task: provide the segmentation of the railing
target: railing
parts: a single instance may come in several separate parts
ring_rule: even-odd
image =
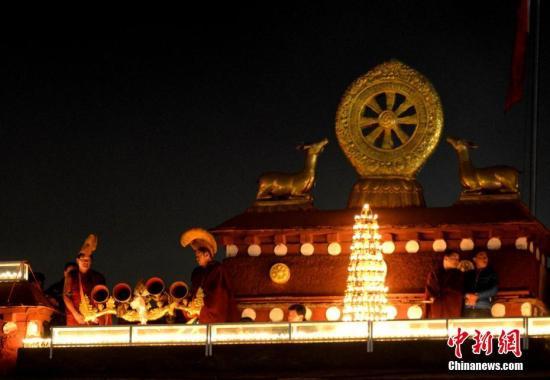
[[[534,317],[526,318],[448,319],[393,320],[370,322],[311,322],[289,323],[233,323],[202,325],[175,324],[171,325],[150,325],[59,327],[52,328],[52,339],[42,339],[39,347],[44,347],[48,342],[51,347],[98,346],[182,345],[205,346],[210,354],[212,345],[245,344],[283,344],[318,342],[366,342],[372,346],[372,341],[392,340],[446,339],[457,332],[458,327],[471,333],[476,330],[489,331],[496,337],[504,330],[517,329],[523,338],[534,337],[550,337],[550,317]],[[35,347],[30,340],[24,347]]]

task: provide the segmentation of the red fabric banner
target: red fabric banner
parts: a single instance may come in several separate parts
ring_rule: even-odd
[[[507,111],[516,103],[522,99],[523,93],[525,70],[525,57],[527,41],[527,36],[529,29],[529,0],[519,0],[517,15],[517,25],[515,41],[512,59],[511,76],[508,90],[505,102],[505,111]]]

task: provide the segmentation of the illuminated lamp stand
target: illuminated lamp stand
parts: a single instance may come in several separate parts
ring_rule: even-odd
[[[387,266],[384,260],[380,241],[381,237],[378,231],[377,215],[373,213],[368,204],[364,204],[360,214],[355,216],[355,222],[353,228],[353,239],[348,270],[347,286],[344,299],[343,321],[373,321],[386,320],[388,315],[387,308],[388,304],[386,295],[388,288],[384,285],[387,272]],[[371,338],[368,343],[373,343]],[[369,352],[373,347],[369,346]]]

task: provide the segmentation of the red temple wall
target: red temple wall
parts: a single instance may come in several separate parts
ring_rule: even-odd
[[[289,255],[282,257],[266,254],[256,257],[240,256],[226,259],[224,263],[231,275],[235,292],[238,297],[263,296],[343,296],[346,285],[349,255],[344,254],[333,256],[317,254],[308,257],[300,255]],[[390,293],[423,293],[425,281],[430,270],[442,262],[443,253],[420,252],[418,253],[397,253],[384,255],[388,268],[387,283]],[[537,296],[539,287],[539,263],[533,254],[528,251],[510,250],[488,251],[490,263],[499,275],[499,290],[528,290],[532,295]],[[272,265],[281,262],[289,266],[291,276],[287,284],[276,284],[269,278],[269,271]],[[461,252],[461,259],[471,259],[473,252]]]

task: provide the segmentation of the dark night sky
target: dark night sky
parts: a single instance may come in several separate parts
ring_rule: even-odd
[[[179,247],[179,234],[191,226],[212,227],[245,210],[254,199],[257,175],[266,170],[292,171],[301,168],[304,157],[293,148],[296,144],[328,137],[331,142],[320,158],[315,199],[317,208],[342,209],[357,175],[339,148],[334,131],[334,117],[341,96],[352,81],[378,64],[395,57],[429,77],[441,97],[445,116],[444,135],[456,135],[475,141],[481,148],[472,155],[475,165],[509,164],[523,171],[521,190],[526,201],[528,192],[530,95],[505,115],[503,111],[515,31],[516,1],[388,1],[263,3],[264,7],[233,4],[231,9],[208,6],[181,16],[176,24],[105,25],[101,22],[26,26],[2,35],[0,126],[0,259],[29,259],[34,270],[45,272],[48,284],[60,277],[63,263],[74,257],[87,233],[96,232],[100,239],[93,266],[105,274],[111,284],[159,274],[168,281],[188,278],[194,261],[190,250]],[[538,218],[550,226],[550,179],[547,168],[550,164],[549,99],[549,30],[542,22],[541,45]],[[449,146],[442,141],[419,175],[429,207],[451,205],[459,194],[457,159]],[[542,4],[542,20],[549,17],[549,6]]]

